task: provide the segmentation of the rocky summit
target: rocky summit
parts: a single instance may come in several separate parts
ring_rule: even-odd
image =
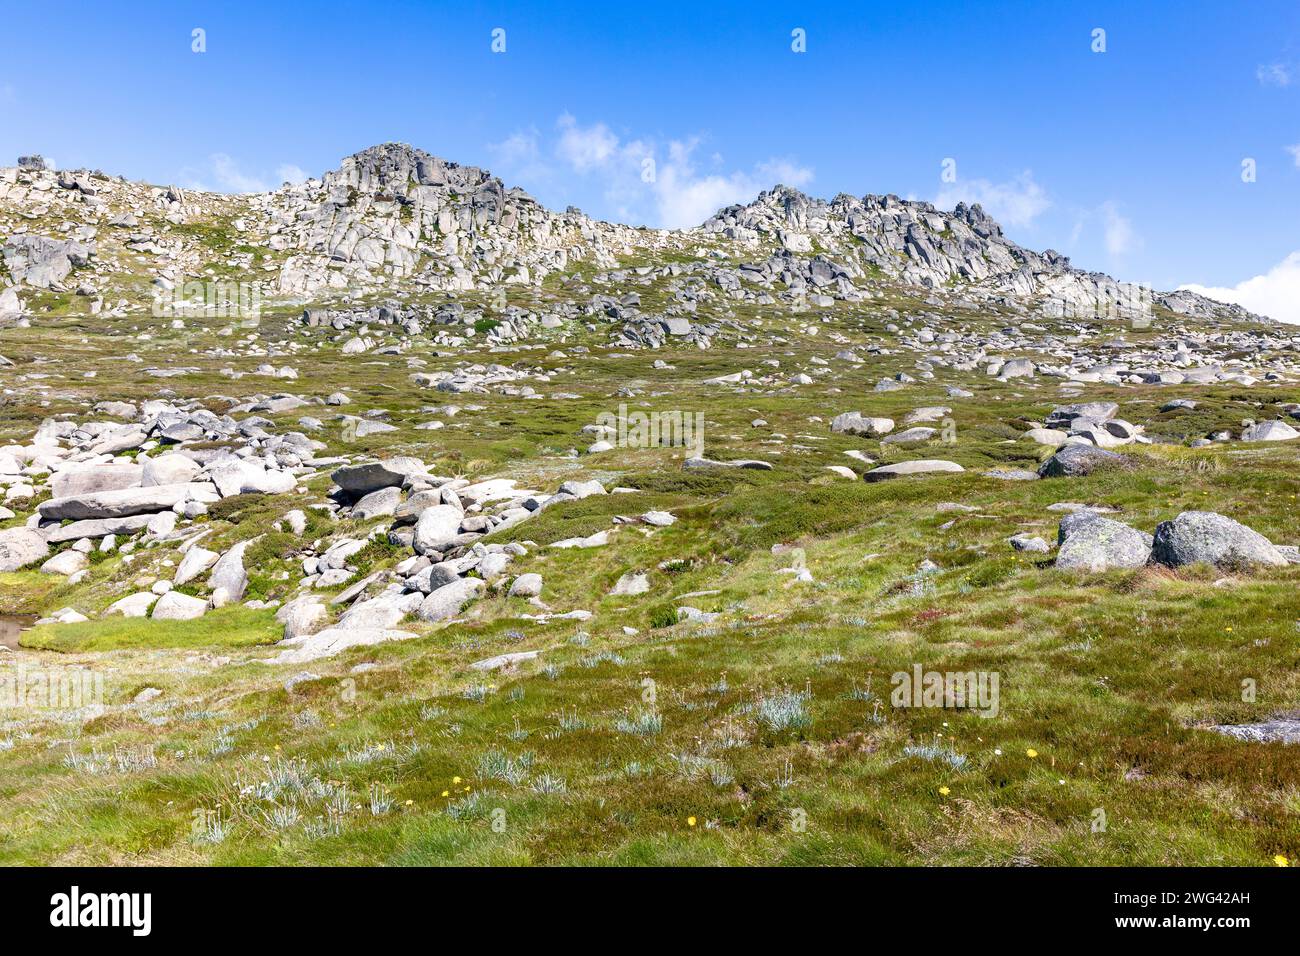
[[[820,199],[780,184],[684,230],[637,228],[550,209],[488,171],[393,142],[358,151],[318,178],[238,196],[139,183],[93,169],[55,170],[32,155],[0,172],[0,629],[0,821],[0,862],[200,862],[1258,864],[1296,845],[1295,651],[1300,625],[1300,329],[1185,291],[1147,290],[1015,243],[978,203],[945,209],[885,194]],[[937,676],[940,695],[901,693],[916,674]],[[1118,839],[1098,835],[1098,806]]]

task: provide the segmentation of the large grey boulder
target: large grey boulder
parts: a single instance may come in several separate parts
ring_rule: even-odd
[[[1105,422],[1117,415],[1119,410],[1118,404],[1111,402],[1096,401],[1058,406],[1048,415],[1046,422],[1048,428],[1067,427],[1076,419],[1082,418],[1095,423]]]
[[[328,617],[328,609],[318,596],[309,594],[289,602],[278,609],[275,616],[276,620],[284,626],[283,638],[290,639],[310,634]]]
[[[889,435],[881,439],[881,444],[889,444],[906,445],[921,444],[932,440],[938,433],[937,429],[924,426],[916,426]]]
[[[201,617],[206,613],[208,605],[206,601],[172,590],[161,596],[154,606],[151,615],[153,620],[189,620]]]
[[[251,493],[270,494],[287,493],[296,487],[296,479],[291,472],[270,468],[259,462],[242,460],[231,456],[208,465],[206,475],[213,483],[222,498]]]
[[[880,437],[886,435],[894,429],[895,425],[894,421],[888,418],[878,417],[867,417],[858,412],[846,412],[833,417],[831,424],[832,432],[865,437]]]
[[[435,590],[425,598],[417,613],[422,620],[432,622],[445,620],[458,615],[466,603],[481,591],[485,584],[480,578],[463,578]]]
[[[385,592],[372,599],[358,602],[348,609],[340,618],[338,622],[339,626],[374,628],[387,628],[395,625],[420,607],[424,599],[420,592],[404,593],[399,590]]]
[[[57,285],[68,276],[74,267],[85,265],[93,251],[92,247],[75,240],[58,240],[32,235],[14,235],[6,240],[2,251],[6,267],[15,281],[38,288],[47,289]]]
[[[411,632],[385,628],[336,626],[313,634],[292,639],[294,645],[271,659],[271,663],[299,663],[332,656],[352,647],[370,646],[390,641],[411,639],[418,636]]]
[[[1133,469],[1134,465],[1128,458],[1123,455],[1089,445],[1077,444],[1067,444],[1059,448],[1039,469],[1040,476],[1044,478],[1063,477],[1079,477],[1110,469],[1123,470]]]
[[[194,579],[214,565],[220,558],[219,553],[197,546],[191,546],[183,555],[173,579],[173,584],[177,586],[183,585]]]
[[[362,496],[386,487],[400,487],[408,476],[426,473],[425,465],[418,459],[404,456],[379,461],[347,466],[337,469],[332,476],[333,481],[344,491],[355,496]]]
[[[507,596],[531,598],[540,596],[543,588],[543,580],[541,575],[536,573],[526,573],[516,577],[510,586]]]
[[[427,554],[434,551],[442,551],[453,545],[458,537],[460,524],[464,518],[461,510],[451,505],[437,505],[424,510],[416,522],[413,545],[416,552],[420,554]]]
[[[1103,517],[1093,512],[1084,511],[1070,515],[1061,521],[1058,533],[1060,545],[1056,562],[1057,569],[1099,572],[1114,568],[1137,568],[1145,566],[1150,560],[1153,537],[1118,521]]]
[[[1212,512],[1188,511],[1158,525],[1155,531],[1152,560],[1173,568],[1202,562],[1228,570],[1236,570],[1251,565],[1282,566],[1287,563],[1283,554],[1263,535],[1228,517]]]
[[[211,489],[207,484],[177,483],[144,488],[131,488],[49,499],[37,507],[41,517],[50,520],[116,518],[168,510],[191,495],[209,493]]]
[[[1027,359],[1013,359],[1003,364],[998,374],[999,378],[1003,380],[1016,377],[1033,377],[1036,369],[1035,363]]]
[[[209,576],[209,585],[212,590],[212,607],[218,607],[241,601],[247,589],[248,577],[242,560],[249,541],[244,541],[233,546],[216,561]]]
[[[0,532],[0,572],[12,572],[46,558],[49,552],[49,546],[45,538],[39,533],[29,528],[13,528]]]
[[[46,539],[51,545],[86,538],[102,538],[112,535],[129,535],[146,528],[155,516],[149,513],[116,518],[90,519],[74,521],[67,525],[51,527],[46,533]]]
[[[67,549],[50,558],[41,565],[40,572],[48,574],[58,574],[66,576],[71,576],[87,567],[88,561],[85,554],[73,549]]]
[[[50,477],[50,490],[53,498],[73,497],[138,487],[142,484],[144,467],[134,464],[98,464],[100,465],[78,466],[58,471]]]
[[[401,489],[396,487],[387,487],[379,489],[364,496],[353,506],[352,517],[359,520],[367,520],[377,517],[393,515],[401,501]]]
[[[170,452],[144,462],[140,484],[145,487],[191,482],[196,478],[201,470],[201,466],[188,456]]]
[[[881,466],[867,471],[862,477],[869,482],[875,482],[903,477],[940,473],[964,473],[964,468],[956,463],[944,460],[926,460],[922,459]]]
[[[1241,435],[1241,441],[1248,442],[1290,441],[1300,437],[1300,432],[1283,421],[1270,421],[1257,424],[1245,429]]]
[[[683,470],[689,470],[739,468],[758,470],[772,470],[773,466],[769,463],[761,460],[739,459],[725,461],[718,461],[699,456],[693,456],[686,459],[683,464]]]
[[[149,609],[158,598],[156,594],[147,591],[133,594],[120,599],[109,606],[104,612],[104,616],[111,616],[118,615],[130,618],[143,618],[147,616]]]

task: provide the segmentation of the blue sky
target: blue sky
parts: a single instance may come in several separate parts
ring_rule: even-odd
[[[982,200],[1019,243],[1069,253],[1076,264],[1167,289],[1189,282],[1218,289],[1261,277],[1235,294],[1254,303],[1300,303],[1300,4],[1289,2],[1001,3],[741,3],[274,3],[8,4],[0,43],[0,160],[38,150],[64,168],[88,166],[138,179],[230,190],[254,189],[335,167],[341,157],[378,141],[406,141],[452,160],[487,167],[555,208],[573,204],[598,217],[656,225],[683,225],[782,180],[819,196],[891,192],[950,206],[960,199]],[[206,53],[192,52],[193,29],[205,30]],[[505,29],[505,53],[492,52],[493,29]],[[792,51],[794,29],[806,31],[806,53]],[[941,181],[945,159],[955,160],[956,182]],[[639,175],[647,157],[656,163],[653,184]],[[1255,182],[1242,182],[1245,159],[1255,162]],[[1105,53],[1092,51],[1097,28],[1105,30]]]

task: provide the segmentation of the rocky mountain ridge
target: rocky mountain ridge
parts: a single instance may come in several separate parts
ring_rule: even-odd
[[[357,152],[324,176],[263,193],[232,195],[142,185],[95,171],[50,171],[37,156],[0,171],[0,321],[12,322],[27,314],[25,292],[76,293],[60,305],[72,312],[128,314],[143,309],[147,301],[203,281],[254,282],[265,299],[306,304],[388,297],[399,301],[520,286],[538,288],[582,262],[617,275],[630,260],[669,277],[691,276],[731,297],[823,307],[901,293],[926,298],[931,304],[974,303],[1051,317],[1140,319],[1156,306],[1192,319],[1261,321],[1244,309],[1185,292],[1158,293],[1097,273],[1080,271],[1056,251],[1033,252],[1005,238],[999,225],[978,205],[960,204],[951,212],[894,196],[838,196],[828,202],[780,185],[747,204],[726,207],[695,229],[677,231],[637,228],[594,220],[574,208],[556,213],[481,168],[457,165],[405,144],[388,143]],[[668,322],[691,311],[684,282],[674,292],[681,309],[665,313]],[[655,340],[655,330],[633,325],[628,341]]]

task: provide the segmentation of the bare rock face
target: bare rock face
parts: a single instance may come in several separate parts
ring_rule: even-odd
[[[75,267],[86,265],[93,254],[93,244],[84,244],[76,240],[59,240],[30,235],[10,236],[3,246],[3,256],[7,269],[16,282],[42,289],[58,288]]]
[[[1264,536],[1226,516],[1212,512],[1188,511],[1156,526],[1152,554],[1152,559],[1171,568],[1200,563],[1209,564],[1227,570],[1238,570],[1254,565],[1281,567],[1287,563],[1283,554]]]

